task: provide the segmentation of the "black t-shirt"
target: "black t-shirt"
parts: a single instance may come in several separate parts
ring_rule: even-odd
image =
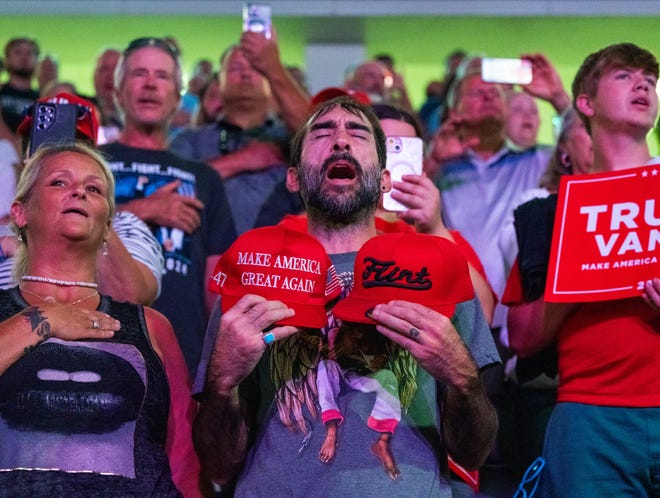
[[[210,256],[223,253],[236,238],[236,234],[222,181],[219,175],[207,165],[183,159],[169,152],[130,147],[117,143],[103,145],[100,149],[106,156],[116,180],[115,198],[118,206],[141,197],[147,197],[161,187],[175,180],[182,180],[177,193],[198,198],[204,205],[201,215],[201,226],[190,235],[176,228],[150,224],[152,231],[161,244],[165,260],[161,293],[153,306],[170,320],[174,328],[189,369],[194,373],[201,352],[206,325],[205,294],[207,283],[205,279],[206,259]]]
[[[24,90],[18,89],[7,83],[0,88],[0,106],[2,110],[2,117],[9,128],[15,133],[23,118],[24,111],[25,107],[30,105],[39,98],[39,92],[34,90]]]

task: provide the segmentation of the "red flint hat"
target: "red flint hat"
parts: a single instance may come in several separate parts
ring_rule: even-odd
[[[395,300],[402,300],[418,303],[449,317],[453,316],[456,304],[474,298],[474,291],[469,275],[467,260],[454,243],[444,238],[414,233],[395,233],[377,236],[367,241],[358,252],[355,263],[354,274],[354,287],[350,294],[333,308],[334,315],[345,321],[364,323],[375,323],[365,315],[369,309],[379,304]]]
[[[35,103],[41,103],[64,104],[76,105],[85,111],[78,114],[76,125],[76,137],[91,141],[95,146],[97,141],[99,122],[96,113],[95,106],[88,100],[72,94],[63,92],[51,97],[39,98]],[[29,136],[32,128],[33,120],[32,113],[25,115],[17,130],[17,133],[24,136]]]
[[[255,294],[270,300],[280,300],[295,311],[295,315],[278,323],[280,325],[290,325],[302,327],[320,328],[327,324],[326,305],[341,293],[340,283],[333,266],[322,245],[313,237],[305,233],[276,226],[253,229],[241,235],[220,258],[209,283],[209,290],[220,294],[222,311],[226,313],[244,294]]]

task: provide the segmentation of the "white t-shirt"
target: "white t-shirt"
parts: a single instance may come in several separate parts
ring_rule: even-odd
[[[6,216],[9,212],[10,207],[15,195],[17,179],[17,166],[19,163],[19,158],[15,149],[9,140],[5,139],[0,139],[0,218]]]

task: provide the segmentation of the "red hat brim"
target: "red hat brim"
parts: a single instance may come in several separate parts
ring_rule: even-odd
[[[86,109],[89,114],[78,119],[76,125],[76,137],[91,141],[96,145],[97,141],[99,123],[94,104],[88,100],[73,94],[65,93],[59,93],[53,97],[46,97],[38,99],[36,103],[43,103],[64,104],[77,105]],[[32,128],[33,118],[31,114],[27,114],[22,120],[17,129],[17,134],[24,136],[29,136]]]

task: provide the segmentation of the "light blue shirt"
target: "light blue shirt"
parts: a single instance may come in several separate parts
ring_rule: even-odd
[[[544,147],[535,147],[522,151],[513,149],[508,143],[496,154],[485,160],[470,150],[466,155],[443,166],[435,181],[441,193],[443,218],[447,227],[459,230],[475,250],[484,266],[489,281],[496,294],[500,297],[505,287],[507,277],[503,257],[498,246],[499,233],[505,221],[519,202],[521,193],[539,185],[539,179],[546,168],[552,151]],[[493,327],[504,326],[506,309],[498,305],[493,322]]]

